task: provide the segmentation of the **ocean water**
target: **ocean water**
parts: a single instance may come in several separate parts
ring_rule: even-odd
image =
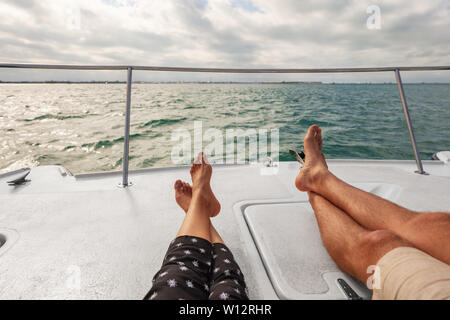
[[[172,133],[179,128],[193,131],[194,121],[202,121],[203,132],[210,128],[218,129],[225,135],[225,129],[279,129],[280,161],[293,160],[287,150],[300,148],[303,137],[309,125],[316,123],[323,127],[324,143],[324,152],[328,158],[401,159],[414,159],[413,153],[397,88],[394,84],[187,84],[133,84],[130,147],[130,169],[174,166],[171,156],[172,150],[177,143],[171,140]],[[122,162],[125,97],[126,89],[124,84],[0,84],[0,173],[24,167],[52,164],[63,165],[74,173],[120,170]],[[423,159],[430,159],[433,153],[442,150],[450,150],[450,84],[408,84],[405,89],[419,150]]]

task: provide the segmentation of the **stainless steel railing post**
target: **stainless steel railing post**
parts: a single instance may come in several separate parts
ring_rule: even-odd
[[[395,73],[396,79],[403,108],[406,120],[411,141],[415,157],[416,163],[418,170],[414,172],[420,174],[425,174],[422,164],[414,133],[409,112],[405,94],[400,74],[400,70],[396,68]]]
[[[127,67],[127,87],[126,106],[125,115],[124,138],[124,143],[123,162],[122,160],[123,168],[122,180],[121,187],[127,187],[133,184],[128,181],[129,156],[129,144],[130,122],[131,100],[132,71],[132,67]]]

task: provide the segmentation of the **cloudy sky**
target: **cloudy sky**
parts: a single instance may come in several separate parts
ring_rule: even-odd
[[[440,65],[450,65],[450,0],[394,0],[382,1],[368,0],[148,0],[0,0],[0,62],[29,63],[104,64],[255,68],[299,68]],[[309,75],[222,75],[136,72],[135,80],[300,80],[345,81],[393,81],[393,74]],[[85,80],[124,79],[124,72],[34,71],[0,70],[0,80]],[[450,71],[426,73],[408,73],[403,76],[406,81],[450,81]]]

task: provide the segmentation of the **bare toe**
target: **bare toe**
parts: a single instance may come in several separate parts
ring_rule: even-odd
[[[177,180],[174,185],[175,191],[175,199],[178,205],[186,212],[188,211],[189,207],[192,197],[192,190],[191,186],[187,183],[180,180]]]
[[[185,192],[192,192],[192,188],[189,183],[185,182],[183,182],[183,188]]]
[[[179,180],[176,180],[174,184],[174,188],[177,190],[181,189],[183,185],[182,181],[178,179]]]
[[[322,150],[322,130],[319,126],[319,132],[317,137],[318,139],[319,146],[319,150]]]
[[[211,177],[212,173],[212,168],[210,164],[208,162],[203,152],[200,152],[196,157],[195,161],[194,162],[191,167],[190,171],[192,180],[194,187],[198,187],[204,184],[209,184],[210,182]],[[200,161],[200,164],[197,164],[196,161]]]

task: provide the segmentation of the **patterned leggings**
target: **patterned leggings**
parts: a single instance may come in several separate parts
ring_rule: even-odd
[[[201,238],[190,236],[181,236],[173,240],[169,247],[164,259],[161,269],[156,273],[153,279],[153,286],[144,299],[158,300],[191,299],[208,300],[248,300],[247,290],[243,275],[239,267],[235,261],[231,252],[225,245],[216,243],[212,244],[208,241]]]

